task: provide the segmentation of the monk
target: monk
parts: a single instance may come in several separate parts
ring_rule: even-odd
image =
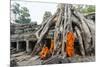
[[[44,46],[42,49],[42,51],[40,53],[40,57],[42,60],[45,59],[49,51],[48,47]]]
[[[75,37],[73,32],[68,32],[66,35],[66,42],[67,40],[66,47],[66,52],[67,56],[72,57],[74,54],[74,45]]]

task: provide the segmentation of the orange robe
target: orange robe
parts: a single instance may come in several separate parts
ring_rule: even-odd
[[[40,53],[40,58],[42,59],[46,58],[47,55],[49,50],[48,47],[46,47],[42,48],[42,51]]]
[[[54,40],[51,40],[50,52],[51,54],[53,52],[54,48]]]
[[[72,57],[74,54],[74,43],[75,37],[73,32],[68,32],[66,35],[66,42],[67,40],[66,47],[66,54],[70,57]]]

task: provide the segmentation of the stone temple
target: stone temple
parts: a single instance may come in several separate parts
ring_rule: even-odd
[[[11,32],[10,30],[11,34],[11,37],[10,35],[11,39],[11,48],[15,48],[17,52],[18,51],[22,51],[31,52],[37,40],[35,35],[34,34],[34,33],[38,28],[40,26],[34,23],[24,24],[22,24],[18,25],[20,24],[15,24],[11,23]]]
[[[10,26],[10,35],[11,33],[10,38],[10,45],[11,43],[10,48],[11,46],[11,53],[14,53],[12,50],[15,49],[15,51],[20,52],[21,51],[25,51],[29,53],[31,53],[37,41],[37,39],[35,33],[39,28],[41,24],[39,25],[38,26],[36,22],[32,22],[34,23],[23,24],[19,24],[11,23]],[[93,19],[91,20],[95,21],[95,13],[91,13],[93,14],[89,14],[85,16],[87,19]],[[46,40],[49,40],[47,39],[52,38],[52,36],[50,35],[48,35]],[[52,34],[53,30],[52,30],[48,33],[51,34]],[[46,17],[50,17],[48,15],[50,14],[46,14],[48,16]],[[45,16],[44,18],[46,18]]]

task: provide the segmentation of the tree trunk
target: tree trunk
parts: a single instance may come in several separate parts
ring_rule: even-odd
[[[89,20],[85,19],[85,17],[76,10],[72,7],[74,6],[67,4],[69,5],[64,4],[62,8],[61,6],[58,11],[52,16],[45,21],[41,26],[39,30],[36,33],[36,37],[37,35],[38,40],[35,47],[34,48],[32,54],[36,55],[35,54],[36,51],[38,53],[41,49],[43,47],[40,47],[40,44],[43,38],[47,38],[45,37],[50,30],[53,25],[55,25],[54,32],[54,50],[52,54],[52,55],[56,55],[60,54],[59,55],[61,54],[63,58],[66,56],[65,51],[65,42],[67,43],[65,35],[69,32],[76,33],[77,35],[78,40],[79,38],[80,50],[81,53],[83,55],[81,56],[90,55],[95,48],[95,26],[94,22]],[[61,38],[60,39],[59,34],[61,34]],[[56,18],[57,20],[54,19]],[[62,31],[61,29],[62,27]]]

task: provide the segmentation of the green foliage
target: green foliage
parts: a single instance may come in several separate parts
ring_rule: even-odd
[[[43,21],[44,21],[51,16],[52,16],[51,12],[47,11],[46,10],[43,17]]]
[[[12,9],[11,9],[15,16],[15,20],[16,19],[20,12],[20,8],[19,10],[20,5],[17,3],[16,3],[12,5]]]
[[[15,19],[15,22],[18,23],[22,24],[26,23],[30,23],[31,21],[29,11],[26,7],[20,7],[20,5],[16,3],[16,5],[15,3],[12,7],[14,8],[12,10],[16,17],[17,16]]]
[[[29,18],[25,18],[23,15],[18,18],[20,19],[16,19],[15,22],[18,23],[22,23],[22,24],[26,23],[30,23],[31,21],[31,19]]]
[[[13,4],[15,5],[11,5],[13,6],[12,10],[14,14],[19,14],[20,10],[19,9],[20,5],[17,3]]]
[[[86,6],[88,5],[84,6],[84,8],[82,8],[81,7],[80,12],[88,14],[89,13],[95,12],[95,6],[91,5]]]
[[[87,9],[88,12],[95,12],[95,6],[89,6]]]
[[[20,11],[23,16],[26,17],[30,17],[29,11],[26,7],[22,7]]]

